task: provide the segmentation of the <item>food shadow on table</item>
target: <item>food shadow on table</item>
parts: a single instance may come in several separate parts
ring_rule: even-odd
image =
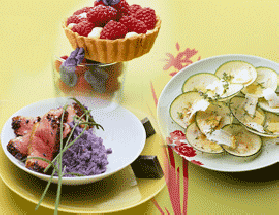
[[[193,164],[191,166],[196,173],[213,182],[220,183],[226,183],[227,185],[236,186],[261,186],[265,186],[269,184],[273,184],[278,182],[279,180],[278,175],[274,173],[278,172],[279,165],[278,162],[274,164],[266,167],[255,170],[236,172],[225,172],[206,169],[197,165]]]

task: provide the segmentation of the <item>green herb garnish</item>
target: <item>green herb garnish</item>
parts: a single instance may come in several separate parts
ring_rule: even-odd
[[[72,98],[75,102],[76,100],[76,103],[80,106],[84,113],[85,112],[87,111],[85,108],[76,98],[72,97],[71,100]],[[94,117],[89,116],[89,120],[88,118],[89,122],[96,123],[96,126],[98,130],[99,128],[99,126],[104,130],[102,126],[98,124],[97,124],[93,118]]]
[[[38,157],[29,157],[26,159],[37,159],[45,161],[50,164],[45,168],[44,172],[46,172],[49,168],[52,165],[53,169],[51,176],[45,189],[35,209],[36,210],[38,209],[46,194],[52,181],[55,172],[59,173],[58,174],[58,181],[56,197],[55,205],[54,214],[57,215],[58,211],[58,207],[60,198],[60,195],[62,191],[62,177],[65,175],[69,174],[79,176],[85,176],[85,175],[78,173],[71,172],[69,173],[65,173],[66,166],[65,165],[63,172],[62,169],[62,163],[63,153],[75,143],[83,134],[87,129],[88,125],[95,125],[99,130],[99,127],[103,129],[104,130],[102,126],[101,125],[96,123],[92,117],[89,115],[90,111],[85,109],[83,105],[75,98],[71,98],[74,100],[79,104],[84,113],[81,117],[74,117],[75,122],[75,124],[65,144],[64,149],[63,146],[63,125],[65,113],[67,109],[68,105],[64,105],[63,111],[62,118],[60,122],[60,150],[58,155],[51,161],[48,160],[44,158]],[[77,126],[82,125],[80,124],[85,125],[82,131],[74,140],[70,142],[70,140],[72,137],[74,131]],[[85,115],[86,117],[85,121],[81,120]],[[56,166],[54,163],[57,159]]]
[[[233,78],[233,76],[231,75],[226,74],[228,73],[223,73],[223,80],[227,82],[231,81]]]
[[[265,89],[264,85],[263,87],[264,82],[260,83],[258,81],[256,85],[260,87],[261,89]]]
[[[224,89],[223,94],[225,94],[229,88],[229,84],[226,80],[226,82],[223,86]]]
[[[183,119],[183,114],[178,112],[177,113],[179,118],[182,119]]]
[[[57,163],[59,163],[58,181],[57,192],[56,196],[55,207],[54,214],[56,215],[58,211],[59,200],[60,198],[60,194],[62,187],[62,175],[62,163],[63,153],[61,153],[59,155],[59,159]],[[68,105],[65,105],[63,109],[63,111],[62,118],[60,122],[60,153],[63,150],[63,124],[64,120],[65,112],[67,109]]]

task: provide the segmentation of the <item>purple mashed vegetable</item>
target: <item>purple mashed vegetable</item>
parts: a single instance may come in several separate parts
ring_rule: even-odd
[[[62,159],[63,169],[66,165],[65,173],[73,172],[85,175],[93,175],[100,174],[105,172],[108,164],[107,155],[112,153],[112,149],[106,149],[103,144],[103,140],[101,137],[97,137],[94,133],[94,129],[90,129],[85,131],[81,137],[65,152],[63,154],[63,161]],[[77,126],[73,134],[72,140],[74,140],[82,131],[84,129]],[[66,173],[65,177],[75,177],[75,175],[67,174]],[[74,124],[73,122],[69,124],[73,128]],[[57,173],[54,174],[57,176]]]

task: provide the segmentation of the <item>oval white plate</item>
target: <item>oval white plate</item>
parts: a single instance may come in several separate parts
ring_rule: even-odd
[[[144,147],[146,138],[146,134],[143,126],[139,119],[129,111],[115,104],[116,108],[112,111],[108,111],[96,102],[93,101],[93,98],[86,99],[82,98],[82,103],[86,105],[91,110],[91,113],[97,123],[101,124],[104,128],[104,132],[102,129],[96,129],[96,135],[102,137],[104,146],[112,149],[112,154],[108,154],[108,159],[107,172],[98,175],[77,177],[67,177],[63,178],[63,184],[72,185],[86,184],[98,181],[130,165],[141,153]],[[49,180],[50,176],[33,171],[25,168],[23,163],[18,160],[7,151],[7,147],[9,140],[15,137],[13,130],[11,127],[12,117],[17,116],[28,116],[33,117],[40,116],[46,113],[51,109],[56,109],[61,105],[65,105],[65,101],[68,101],[69,105],[74,100],[68,100],[64,98],[54,98],[37,102],[27,106],[17,112],[10,117],[5,124],[2,130],[1,137],[1,141],[3,149],[6,155],[16,166],[29,173],[37,176],[44,180]],[[57,183],[57,177],[54,177],[52,182]]]
[[[235,60],[240,60],[248,62],[252,64],[256,67],[260,66],[264,66],[272,68],[278,73],[279,69],[279,64],[264,58],[254,56],[240,55],[225,55],[219,56],[212,57],[198,61],[183,69],[170,80],[163,90],[159,99],[157,112],[160,129],[164,137],[165,138],[169,137],[171,132],[178,130],[183,131],[183,129],[170,119],[169,108],[171,103],[175,97],[182,93],[181,89],[183,82],[193,75],[200,73],[214,73],[217,68],[222,64],[228,61]],[[278,162],[279,154],[279,145],[276,145],[276,142],[279,142],[278,138],[274,139],[262,138],[264,141],[264,145],[261,154],[253,160],[245,159],[239,159],[235,156],[231,156],[226,154],[222,155],[214,155],[202,153],[190,147],[185,147],[184,154],[183,156],[175,147],[174,149],[179,155],[194,163],[206,168],[219,171],[235,172],[252,170],[262,168]],[[189,157],[184,155],[188,153]]]

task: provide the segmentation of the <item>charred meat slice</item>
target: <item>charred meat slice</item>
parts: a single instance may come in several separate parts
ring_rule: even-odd
[[[45,144],[42,139],[36,136],[34,136],[28,150],[28,157],[39,157],[44,158],[50,161],[53,159],[53,150],[49,145]],[[28,159],[25,164],[26,168],[39,172],[43,172],[44,170],[48,165],[49,164],[45,161],[36,159]]]
[[[15,138],[10,140],[7,146],[7,150],[16,158],[20,160],[27,157],[28,153],[28,145],[30,137],[31,134],[29,133],[23,136],[19,136]]]
[[[28,148],[28,157],[32,157],[34,156],[44,158],[50,161],[52,161],[54,154],[58,151],[60,138],[60,122],[63,112],[63,108],[58,109],[50,111],[42,117],[39,123],[35,127],[32,132]],[[36,159],[27,160],[25,165],[28,169],[32,169],[36,171],[41,172],[48,166],[48,163],[44,161]],[[68,117],[68,113],[66,110],[63,126],[64,131],[63,134],[63,138],[67,137],[71,130],[70,126],[66,122]]]
[[[17,137],[9,141],[7,148],[10,153],[18,159],[22,159],[28,157],[39,157],[44,158],[50,161],[54,158],[54,155],[58,152],[60,139],[60,121],[62,117],[63,113],[63,108],[60,108],[50,111],[41,117],[35,117],[35,118],[19,116],[12,118],[12,127]],[[84,114],[83,110],[77,103],[73,103],[73,105],[69,105],[64,115],[63,128],[63,138],[67,138],[71,131],[69,123],[73,122],[74,116],[80,116]],[[36,159],[30,159],[25,162],[25,166],[29,169],[39,172],[43,172],[48,165],[48,163],[42,160]],[[85,116],[83,118],[85,121]]]
[[[40,121],[40,117],[34,117],[36,118],[31,117],[17,116],[12,118],[12,127],[16,136],[23,136],[28,133],[32,131],[33,126],[35,123]]]

